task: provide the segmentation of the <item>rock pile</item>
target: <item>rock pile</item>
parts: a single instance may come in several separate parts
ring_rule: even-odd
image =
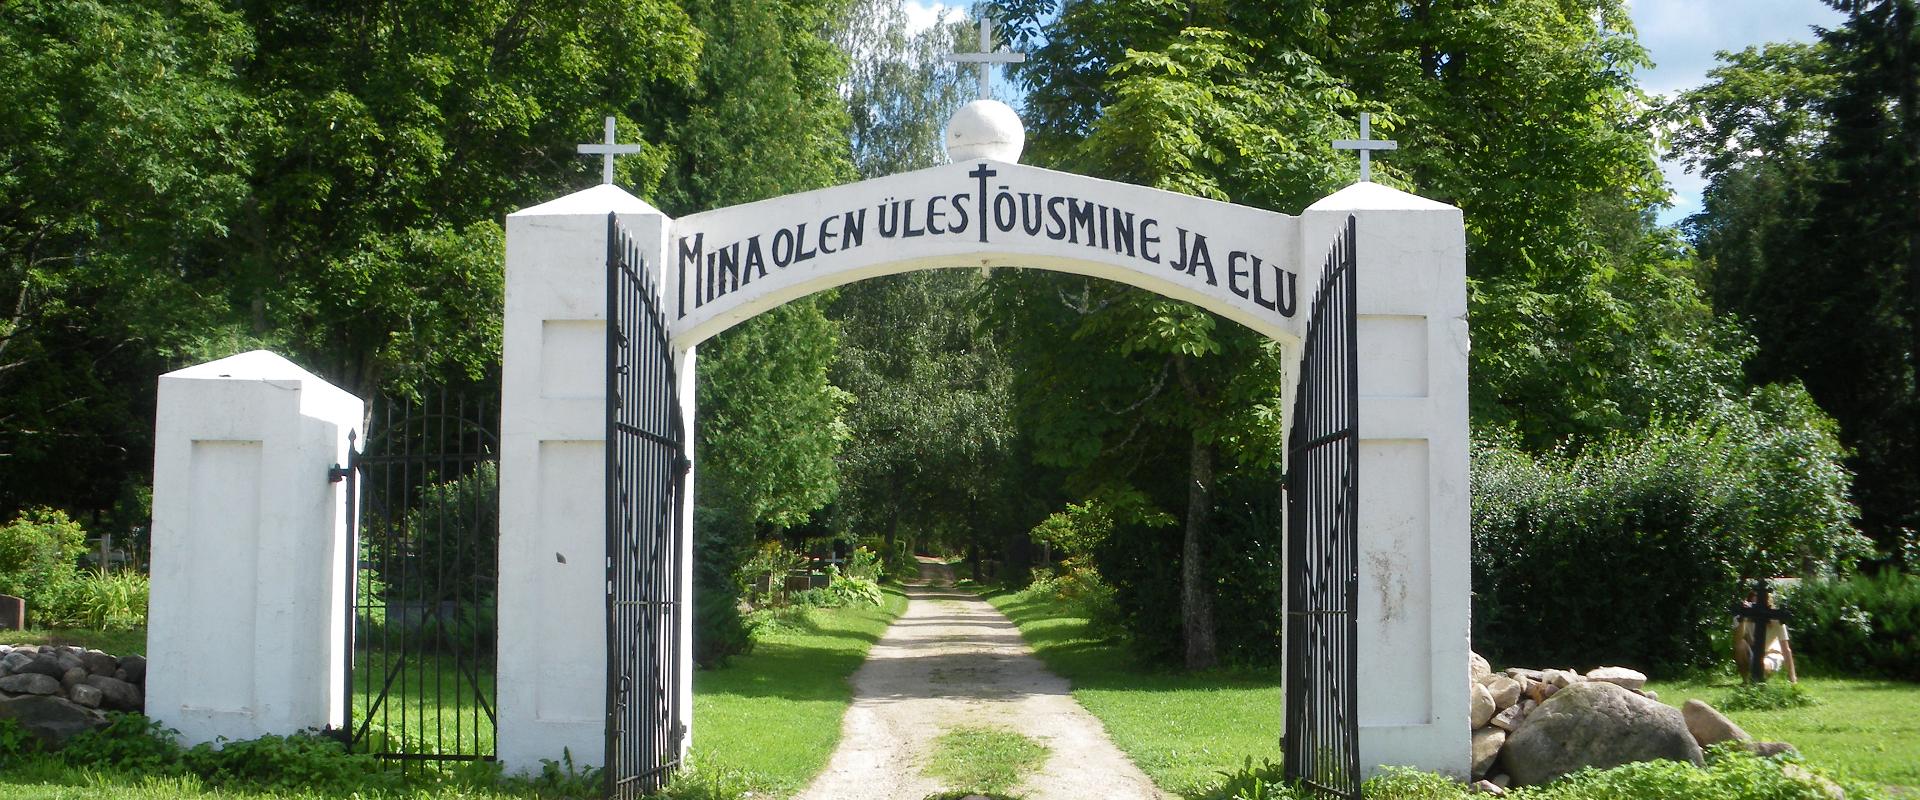
[[[1502,795],[1507,787],[1541,784],[1590,765],[1602,769],[1639,761],[1666,759],[1704,765],[1703,748],[1726,740],[1745,741],[1756,752],[1767,756],[1791,748],[1781,743],[1752,743],[1747,733],[1704,703],[1691,700],[1683,711],[1660,703],[1655,693],[1645,689],[1646,675],[1623,667],[1601,667],[1582,674],[1572,670],[1511,668],[1495,673],[1482,656],[1471,655],[1470,713],[1472,728],[1472,776],[1479,791]]]
[[[0,718],[17,719],[23,727],[47,744],[57,745],[81,731],[105,726],[107,720],[102,711],[143,712],[146,660],[140,656],[115,657],[104,652],[68,646],[0,645]]]

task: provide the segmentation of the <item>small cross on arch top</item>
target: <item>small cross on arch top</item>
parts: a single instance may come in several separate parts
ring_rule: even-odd
[[[1359,139],[1341,139],[1333,141],[1333,147],[1338,150],[1357,150],[1360,158],[1359,182],[1371,182],[1371,154],[1375,151],[1384,151],[1395,150],[1399,147],[1397,141],[1372,139],[1370,132],[1370,112],[1361,112],[1359,116]]]
[[[994,50],[991,18],[982,14],[979,21],[979,51],[974,53],[949,53],[942,58],[949,63],[976,64],[978,71],[978,100],[992,99],[991,82],[991,70],[993,65],[1025,62],[1027,55],[1004,49]]]
[[[614,183],[614,160],[617,156],[638,153],[643,149],[640,144],[616,144],[616,121],[614,116],[606,116],[604,122],[604,144],[581,144],[577,146],[577,153],[584,155],[600,155],[603,159],[603,184],[610,185]]]

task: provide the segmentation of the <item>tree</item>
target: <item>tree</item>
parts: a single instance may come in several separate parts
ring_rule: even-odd
[[[484,380],[499,355],[503,240],[498,221],[506,211],[552,196],[589,172],[571,148],[608,113],[644,124],[627,127],[656,142],[667,136],[671,89],[692,81],[702,39],[685,12],[670,0],[601,1],[586,8],[493,1],[446,6],[406,2],[347,5],[323,2],[245,2],[239,6],[260,43],[243,74],[263,113],[249,192],[221,254],[230,274],[231,300],[257,332],[276,332],[322,374],[363,396],[387,389],[409,395],[442,380]],[[645,193],[658,179],[667,159],[663,148],[651,148],[639,158],[623,160],[623,176]]]
[[[1015,42],[1032,45],[1032,59],[1015,70],[1030,90],[1027,114],[1033,160],[1108,177],[1291,212],[1325,194],[1353,174],[1329,143],[1351,133],[1351,117],[1367,109],[1403,146],[1375,175],[1463,207],[1468,227],[1474,418],[1482,424],[1514,429],[1533,447],[1549,447],[1567,435],[1588,441],[1615,427],[1645,424],[1690,359],[1717,343],[1680,242],[1654,228],[1650,211],[1663,201],[1645,107],[1630,72],[1644,61],[1619,0],[1529,0],[1517,3],[1348,2],[1194,3],[1012,0],[1000,4]],[[1201,592],[1212,475],[1242,477],[1277,459],[1279,421],[1256,414],[1222,417],[1209,409],[1278,409],[1280,357],[1243,340],[1249,335],[1189,306],[1093,287],[1080,309],[1114,352],[1104,357],[1072,348],[1045,389],[1082,411],[1048,423],[1078,439],[1054,454],[1074,453],[1083,474],[1129,475],[1123,451],[1167,452],[1139,442],[1141,435],[1182,438],[1187,492],[1167,508],[1185,508],[1182,562],[1190,665],[1206,664]],[[1034,287],[1041,295],[1084,296],[1070,286]],[[1125,410],[1104,420],[1086,409]]]
[[[1769,45],[1723,56],[1707,84],[1683,97],[1678,109],[1686,123],[1676,145],[1709,180],[1703,212],[1688,221],[1688,231],[1702,259],[1716,309],[1748,321],[1760,347],[1747,368],[1754,382],[1802,381],[1815,400],[1839,422],[1865,530],[1898,558],[1920,523],[1920,476],[1914,364],[1916,245],[1920,224],[1907,209],[1915,199],[1920,130],[1905,103],[1920,89],[1911,3],[1836,3],[1850,18],[1814,45]]]
[[[243,20],[217,3],[189,0],[147,3],[40,0],[8,5],[0,19],[0,156],[0,519],[39,503],[84,510],[103,509],[124,493],[123,484],[150,466],[154,376],[178,353],[194,351],[197,339],[214,337],[221,321],[220,262],[208,242],[223,234],[246,189],[246,154],[258,119],[235,70],[254,48]]]

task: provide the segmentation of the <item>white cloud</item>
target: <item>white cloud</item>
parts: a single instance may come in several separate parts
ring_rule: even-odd
[[[948,19],[949,15],[959,15],[963,17],[965,12],[963,7],[933,0],[906,0],[904,7],[907,17],[908,35],[916,34]]]

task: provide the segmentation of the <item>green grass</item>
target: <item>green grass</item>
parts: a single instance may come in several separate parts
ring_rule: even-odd
[[[726,668],[697,672],[694,677],[693,751],[690,757],[696,771],[742,774],[758,796],[786,796],[798,791],[822,769],[840,737],[841,719],[853,695],[849,677],[865,659],[868,650],[906,606],[906,596],[896,588],[885,587],[885,604],[876,608],[806,610],[804,618],[761,634],[751,654],[734,658]]]
[[[1240,769],[1247,761],[1278,760],[1282,697],[1277,671],[1214,671],[1192,674],[1139,668],[1122,645],[1092,635],[1087,618],[1073,616],[1054,598],[1026,593],[994,592],[986,598],[1016,623],[1025,639],[1052,671],[1071,681],[1073,698],[1100,720],[1113,741],[1162,789],[1181,795],[1197,794],[1220,779],[1220,773]]]
[[[353,722],[356,732],[371,719],[366,746],[383,751],[479,754],[495,754],[493,725],[480,706],[476,695],[483,694],[488,707],[497,702],[494,690],[495,667],[491,660],[457,659],[447,655],[409,651],[403,657],[366,649],[355,654]],[[384,684],[389,687],[384,700],[378,697]]]
[[[1789,742],[1799,749],[1809,763],[1838,770],[1853,778],[1885,784],[1912,795],[1920,795],[1920,684],[1888,680],[1856,678],[1803,677],[1800,683],[1817,704],[1808,707],[1768,710],[1722,711],[1758,740]],[[1676,681],[1660,681],[1649,685],[1663,702],[1676,706],[1696,698],[1720,708],[1740,683],[1737,678],[1727,677]]]
[[[146,652],[146,632],[144,628],[125,630],[55,629],[30,629],[23,630],[0,631],[0,644],[68,645],[101,650],[115,656],[139,655],[144,656]]]
[[[957,792],[1003,793],[1016,785],[1048,758],[1048,748],[1032,739],[1010,730],[972,726],[962,726],[946,732],[934,741],[935,749],[925,770],[927,775],[941,779]]]

